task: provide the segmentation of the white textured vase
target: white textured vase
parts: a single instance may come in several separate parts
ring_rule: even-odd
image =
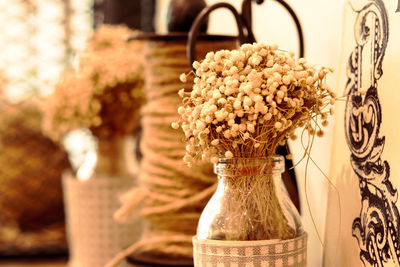
[[[119,178],[115,177],[94,177],[86,181],[80,181],[71,175],[64,175],[63,180],[63,186],[69,249],[70,255],[68,267],[86,267],[103,266],[119,252],[139,239],[141,228],[139,220],[131,220],[125,223],[118,223],[113,218],[114,212],[119,208],[120,204],[118,200],[118,196],[131,188],[134,184],[134,177]]]

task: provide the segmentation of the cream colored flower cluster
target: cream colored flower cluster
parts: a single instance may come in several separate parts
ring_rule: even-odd
[[[259,43],[242,45],[238,50],[230,51],[226,50],[208,53],[202,62],[194,62],[195,76],[193,90],[189,93],[182,89],[179,93],[183,100],[183,105],[179,107],[180,121],[172,124],[175,129],[182,128],[187,139],[186,154],[183,160],[190,165],[194,159],[200,158],[216,163],[219,157],[249,157],[275,154],[278,145],[284,143],[287,137],[295,138],[294,132],[297,127],[306,127],[310,134],[324,135],[321,126],[327,126],[327,117],[329,113],[333,113],[333,109],[328,110],[327,106],[334,103],[335,96],[333,92],[325,82],[325,76],[333,70],[323,67],[318,70],[303,58],[296,60],[293,52],[287,52],[278,49],[277,45],[270,46]],[[186,82],[186,74],[182,74],[180,78],[182,82]]]
[[[139,108],[144,103],[143,83],[143,73],[142,58],[139,56],[143,47],[142,43],[137,41],[127,42],[126,38],[134,32],[124,26],[102,26],[88,41],[86,50],[79,58],[79,64],[76,70],[70,70],[62,76],[57,85],[54,92],[46,101],[43,106],[44,118],[42,128],[44,132],[55,140],[59,140],[67,131],[81,127],[88,127],[99,138],[109,138],[113,136],[121,136],[131,133],[139,123]]]

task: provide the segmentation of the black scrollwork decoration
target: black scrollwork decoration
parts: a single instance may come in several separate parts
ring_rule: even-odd
[[[347,101],[345,115],[345,131],[347,143],[351,153],[351,165],[358,178],[361,197],[361,207],[360,216],[353,220],[352,233],[357,240],[360,250],[360,258],[365,266],[383,266],[387,263],[392,265],[399,266],[400,258],[400,217],[396,204],[399,194],[390,181],[390,168],[389,163],[381,158],[385,143],[385,137],[380,135],[380,128],[382,121],[382,111],[378,95],[378,81],[383,74],[382,65],[389,37],[388,20],[386,9],[382,0],[369,0],[366,5],[359,10],[354,10],[357,14],[354,26],[354,33],[356,45],[348,60],[347,69],[348,80],[346,86]]]

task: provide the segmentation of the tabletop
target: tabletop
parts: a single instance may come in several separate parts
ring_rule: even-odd
[[[21,260],[17,259],[1,259],[0,257],[0,267],[66,267],[67,265],[67,260],[65,259],[55,259],[47,260],[49,259],[43,260],[37,259],[31,260],[25,259]]]

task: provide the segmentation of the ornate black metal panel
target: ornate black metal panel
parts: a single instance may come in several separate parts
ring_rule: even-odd
[[[360,10],[354,10],[357,14],[354,26],[354,34],[356,45],[348,60],[347,70],[348,80],[346,86],[347,101],[345,116],[345,132],[348,146],[351,152],[351,165],[358,178],[361,197],[361,207],[360,216],[354,219],[352,229],[353,236],[357,239],[360,250],[360,258],[365,266],[383,266],[387,263],[399,266],[400,256],[399,244],[400,238],[400,218],[396,203],[398,199],[398,193],[390,181],[390,164],[381,158],[385,143],[385,137],[379,132],[383,118],[381,105],[378,95],[378,83],[383,74],[382,67],[389,36],[388,17],[383,0],[370,0]]]

